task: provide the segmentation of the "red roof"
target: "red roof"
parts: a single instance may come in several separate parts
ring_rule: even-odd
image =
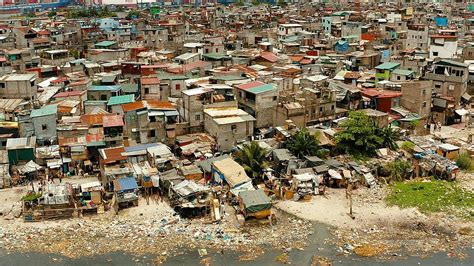
[[[302,59],[300,62],[300,64],[307,65],[307,64],[311,64],[312,60],[310,59]]]
[[[278,61],[278,57],[274,54],[270,52],[261,52],[260,57],[264,59],[273,63],[274,63]]]
[[[174,105],[172,103],[168,102],[159,101],[155,99],[150,99],[152,100],[148,100],[136,101],[137,102],[123,104],[122,107],[123,111],[125,112],[147,108],[158,110],[174,110],[176,109]]]
[[[0,62],[6,62],[7,61],[6,58],[2,57],[0,57]]]
[[[103,127],[116,127],[123,126],[124,124],[122,115],[113,115],[109,116],[102,116],[103,122]]]
[[[192,62],[188,64],[186,64],[170,69],[167,70],[168,72],[173,73],[185,73],[185,72],[193,70],[197,68],[202,68],[212,65],[210,64],[212,63],[199,60],[198,61]]]
[[[160,84],[160,80],[159,78],[155,78],[151,77],[152,78],[141,78],[141,84],[144,85],[149,85]]]
[[[104,151],[100,153],[105,164],[118,161],[126,160],[127,158],[126,156],[122,156],[121,153],[125,152],[125,151],[124,147],[114,147],[112,148],[106,148],[101,150]]]
[[[238,89],[246,90],[256,87],[260,86],[265,85],[265,83],[258,81],[254,81],[252,82],[251,82],[243,84],[236,86]]]
[[[363,96],[371,98],[377,97],[375,98],[396,98],[401,96],[402,94],[398,92],[389,91],[381,90],[381,91],[374,89],[365,89],[361,92]]]
[[[457,38],[457,36],[447,35],[430,35],[431,38]]]
[[[85,114],[81,116],[81,122],[88,125],[103,125],[103,117],[106,116],[111,116],[111,114]]]
[[[57,79],[51,81],[51,83],[61,83],[69,80],[68,79],[67,77],[60,77],[56,78]]]
[[[86,91],[68,91],[64,92],[61,92],[55,95],[54,98],[64,98],[74,96],[80,96]]]
[[[74,82],[72,82],[68,85],[71,86],[77,86],[86,85],[89,81],[85,79],[83,80],[78,81]]]

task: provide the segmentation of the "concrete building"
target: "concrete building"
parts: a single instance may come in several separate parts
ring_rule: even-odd
[[[432,59],[438,58],[449,59],[456,57],[456,53],[458,48],[458,42],[457,31],[451,30],[440,30],[438,34],[430,35],[429,58]]]
[[[238,143],[248,140],[253,133],[255,118],[243,110],[236,108],[218,108],[214,109],[204,109],[204,125],[205,131],[215,138],[219,150],[225,151],[229,151]]]
[[[11,75],[6,75],[0,78],[0,97],[4,99],[16,99],[21,98],[36,99],[37,95],[37,91],[36,82],[37,79],[36,74],[9,74]]]
[[[233,88],[227,85],[221,84],[210,84],[206,86],[188,90],[182,92],[182,105],[180,111],[182,118],[183,116],[184,121],[188,123],[189,133],[201,132],[203,130],[204,120],[204,109],[215,108],[232,107],[236,108],[237,106],[233,92]]]
[[[431,111],[432,92],[433,86],[433,81],[410,81],[401,83],[401,89],[402,95],[400,99],[400,105],[406,109],[414,113],[418,114],[421,119],[426,119],[430,117]]]
[[[454,101],[458,106],[461,101],[462,96],[466,93],[467,87],[467,83],[469,74],[468,69],[468,65],[463,63],[447,59],[443,59],[433,64],[433,70],[425,74],[424,78],[433,81],[434,85],[434,92],[440,95],[445,96],[452,97]]]
[[[278,39],[281,40],[285,39],[291,36],[295,36],[297,33],[302,31],[303,30],[303,26],[301,24],[297,24],[294,23],[290,24],[279,24],[278,29]]]
[[[48,105],[39,109],[35,109],[31,111],[30,117],[32,121],[35,135],[39,144],[45,145],[55,143],[57,138],[57,105]]]
[[[428,49],[429,35],[428,26],[424,25],[417,24],[413,25],[408,26],[406,43],[405,47],[409,50],[414,50],[416,49],[423,50],[427,51]]]
[[[238,106],[245,111],[256,118],[255,126],[258,128],[273,126],[274,113],[278,102],[278,90],[271,84],[266,84],[255,80],[254,82],[247,83],[236,86],[236,97],[238,102]]]
[[[174,143],[175,137],[176,124],[179,119],[179,115],[174,105],[169,102],[163,102],[155,100],[144,100],[131,103],[123,104],[122,107],[124,113],[125,129],[125,136],[128,140],[129,145],[132,145],[140,143],[150,143],[161,142],[170,144]]]

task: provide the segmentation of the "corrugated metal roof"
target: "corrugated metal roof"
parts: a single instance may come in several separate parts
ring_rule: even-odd
[[[121,87],[120,85],[117,85],[113,86],[93,86],[88,90],[91,91],[117,91],[121,89]]]
[[[31,111],[30,117],[32,118],[44,116],[51,115],[55,115],[57,112],[57,105],[48,105],[39,109],[35,109]]]
[[[117,43],[118,42],[112,41],[103,41],[101,42],[97,43],[96,42],[95,47],[109,47]]]
[[[124,191],[138,189],[138,185],[134,177],[130,177],[126,178],[122,178],[117,180],[114,180],[114,186],[115,184],[114,190],[117,191]]]
[[[124,124],[122,115],[114,115],[112,116],[104,116],[102,117],[103,121],[103,127],[114,127],[123,126]]]
[[[126,95],[114,96],[110,98],[107,104],[108,106],[125,104],[134,102],[135,101],[134,96],[135,95],[130,94]]]
[[[3,111],[11,112],[19,106],[23,101],[23,99],[0,99],[0,110],[5,110]]]
[[[246,90],[248,92],[250,92],[254,94],[258,94],[274,90],[276,90],[273,86],[273,84],[267,84],[260,86],[251,88]]]
[[[400,63],[389,62],[385,62],[385,63],[379,65],[375,67],[375,69],[382,70],[391,70],[401,65],[400,64]]]
[[[11,138],[7,139],[6,149],[9,150],[22,149],[31,148],[35,148],[36,144],[36,138],[34,135],[33,137],[27,138]]]

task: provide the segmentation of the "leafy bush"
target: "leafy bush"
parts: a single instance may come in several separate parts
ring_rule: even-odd
[[[401,148],[405,150],[410,151],[414,149],[415,145],[413,142],[410,141],[406,141],[402,144]]]
[[[471,168],[471,160],[470,155],[466,152],[464,152],[459,155],[456,161],[457,166],[461,169],[466,170],[470,170]]]
[[[471,192],[462,188],[455,182],[451,182],[439,180],[433,180],[429,181],[419,181],[397,182],[390,186],[391,192],[384,200],[390,205],[396,205],[402,208],[416,207],[423,212],[435,212],[446,211],[453,214],[471,219],[470,210],[474,209],[474,193]]]
[[[390,180],[397,181],[402,181],[410,178],[412,174],[412,166],[411,162],[403,160],[397,159],[393,161],[392,161],[387,164],[387,168],[390,172]]]

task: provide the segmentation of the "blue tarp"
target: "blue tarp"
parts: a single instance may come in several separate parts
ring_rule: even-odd
[[[134,177],[130,177],[126,178],[122,178],[117,180],[116,179],[118,186],[115,187],[115,191],[126,191],[131,190],[138,189],[138,185]]]
[[[434,20],[436,24],[436,26],[441,27],[447,27],[448,25],[448,19],[445,17],[435,17]]]
[[[346,41],[345,41],[340,40],[336,42],[335,46],[335,50],[340,52],[344,52],[349,50],[349,43]]]

